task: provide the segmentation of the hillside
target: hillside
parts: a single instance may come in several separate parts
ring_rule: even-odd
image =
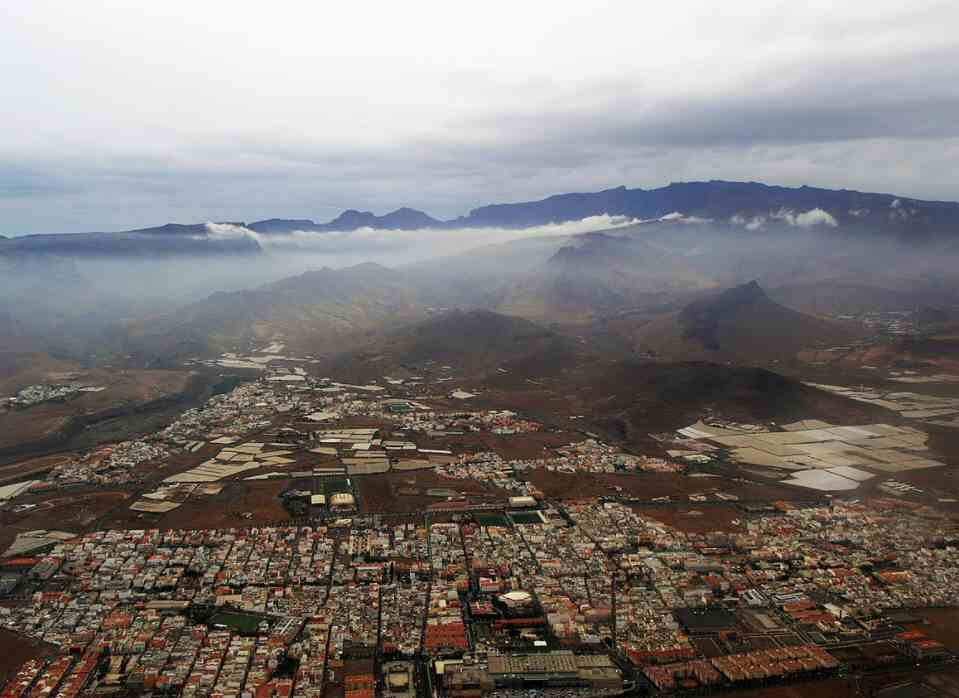
[[[51,255],[65,257],[92,257],[115,258],[139,257],[151,259],[163,257],[242,255],[255,255],[261,252],[259,244],[251,237],[241,235],[227,236],[213,234],[205,224],[180,225],[176,224],[168,224],[158,227],[108,233],[102,232],[67,234],[40,234],[0,239],[0,256],[20,259],[26,255]]]
[[[591,194],[562,195],[536,202],[485,207],[446,225],[420,211],[402,208],[382,216],[350,209],[328,223],[273,218],[253,225],[264,236],[312,227],[315,232],[362,227],[389,229],[454,226],[462,230],[437,230],[425,236],[397,236],[397,241],[429,246],[433,236],[456,235],[481,243],[481,225],[519,226],[561,221],[602,213],[642,218],[643,222],[584,233],[532,230],[509,242],[478,247],[450,257],[431,259],[399,270],[363,265],[337,270],[325,268],[261,286],[295,270],[367,258],[366,236],[330,236],[312,257],[308,247],[285,247],[228,226],[172,224],[117,233],[25,236],[0,240],[0,288],[0,322],[8,334],[50,342],[47,348],[96,360],[131,354],[148,364],[227,350],[243,350],[251,342],[280,337],[303,352],[331,356],[376,333],[430,317],[430,309],[481,308],[575,331],[588,341],[591,326],[611,346],[653,351],[668,357],[748,362],[784,359],[809,346],[847,342],[853,335],[813,316],[955,305],[959,300],[959,240],[949,238],[959,205],[806,187],[795,189],[750,183],[699,182],[648,190],[619,188]],[[749,302],[685,307],[713,289],[736,286],[753,279],[771,291]]]
[[[358,335],[426,317],[425,308],[402,274],[375,264],[363,264],[337,270],[325,268],[292,277],[251,290],[217,293],[168,315],[124,327],[129,352],[149,354],[167,362],[175,357],[233,350],[246,350],[251,343],[280,339],[294,351],[311,354],[328,355],[352,345]]]
[[[741,362],[759,362],[792,358],[800,351],[811,346],[827,346],[849,342],[857,337],[857,332],[843,325],[801,313],[773,302],[755,281],[692,302],[680,310],[651,320],[634,329],[630,337],[637,350],[651,352],[670,359],[703,359]]]
[[[504,290],[496,305],[497,310],[538,320],[564,324],[588,322],[600,316],[633,307],[657,304],[670,295],[702,290],[714,286],[708,278],[690,268],[680,256],[651,245],[639,237],[614,231],[588,233],[570,237],[543,263],[533,268],[527,275]]]
[[[682,362],[670,363],[634,360],[625,360],[599,366],[584,377],[580,390],[594,407],[591,418],[632,441],[643,441],[648,433],[666,432],[689,425],[708,413],[743,422],[775,421],[784,423],[811,416],[839,424],[862,423],[883,414],[881,410],[806,386],[798,381],[760,368],[728,366],[705,362]]]
[[[505,365],[546,357],[556,367],[576,362],[573,342],[564,336],[524,319],[484,310],[457,311],[445,313],[429,320],[381,333],[368,339],[360,349],[339,355],[323,369],[351,380],[371,380],[385,375],[402,376],[449,366],[456,375],[475,377],[495,371]]]
[[[788,285],[768,289],[769,296],[779,303],[805,313],[829,315],[857,314],[881,311],[897,311],[932,305],[959,305],[959,289],[945,285],[926,282],[918,282],[911,284],[888,282],[883,287],[881,278],[875,278],[869,283],[856,283],[856,279],[848,281],[826,281]]]

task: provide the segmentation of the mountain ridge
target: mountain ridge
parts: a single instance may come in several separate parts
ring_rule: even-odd
[[[494,226],[517,227],[567,222],[605,214],[652,220],[675,214],[708,218],[716,222],[746,225],[763,216],[768,224],[804,225],[789,217],[819,208],[833,217],[839,225],[861,225],[881,221],[886,224],[921,226],[932,232],[959,232],[959,202],[921,199],[901,195],[809,186],[789,187],[753,181],[716,180],[678,181],[655,189],[628,188],[624,185],[598,191],[559,193],[537,200],[488,204],[471,209],[467,215],[443,221],[417,209],[403,206],[379,217],[370,211],[347,209],[326,223],[305,219],[270,218],[250,223],[231,222],[259,233],[310,232],[348,232],[363,227],[382,229],[418,228],[443,226],[460,228]],[[109,233],[34,234],[9,238],[0,237],[0,241],[43,238],[53,235],[143,235],[198,233],[205,224],[167,224],[159,226]]]
[[[246,255],[259,254],[263,250],[254,238],[244,235],[219,235],[211,230],[209,224],[182,224],[168,223],[160,226],[115,232],[67,233],[34,234],[0,239],[0,256],[55,255],[70,257],[136,257],[147,256],[166,257],[187,256]],[[231,226],[242,225],[237,223],[226,223]]]
[[[897,229],[907,225],[928,235],[959,232],[959,203],[916,199],[892,194],[862,192],[848,189],[835,190],[805,185],[793,188],[756,182],[710,181],[677,182],[655,189],[632,189],[622,186],[597,192],[559,194],[535,201],[488,205],[474,209],[456,221],[471,225],[531,225],[566,222],[604,214],[650,220],[660,219],[676,213],[744,227],[752,224],[758,227],[782,224],[793,226],[831,225],[826,217],[799,218],[802,214],[818,210],[828,214],[837,226],[862,228],[880,223]]]
[[[791,359],[810,345],[841,343],[856,339],[859,333],[842,324],[803,313],[775,303],[755,280],[692,301],[678,311],[661,316],[637,328],[630,337],[638,349],[681,360],[728,360],[743,361]]]
[[[449,309],[421,321],[381,332],[367,338],[356,347],[333,358],[323,370],[354,380],[373,380],[387,372],[391,375],[403,375],[432,366],[436,368],[449,364],[459,372],[472,377],[492,373],[509,363],[541,359],[550,364],[568,365],[577,351],[574,342],[564,335],[523,318],[484,309]]]
[[[422,211],[407,207],[402,207],[381,216],[377,216],[371,212],[348,209],[327,223],[319,223],[309,219],[285,219],[275,218],[251,223],[246,227],[260,234],[283,234],[295,232],[351,232],[361,228],[368,228],[385,230],[430,228],[443,224],[440,220],[434,218]]]

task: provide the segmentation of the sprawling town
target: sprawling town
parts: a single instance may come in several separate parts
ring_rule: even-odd
[[[862,497],[856,486],[904,468],[935,467],[917,430],[870,425],[854,429],[809,422],[777,428],[712,419],[663,436],[666,457],[630,453],[587,433],[556,434],[535,419],[509,410],[471,407],[475,392],[415,384],[349,385],[274,369],[185,413],[158,433],[79,454],[37,479],[1,490],[5,508],[29,513],[31,493],[80,494],[95,486],[128,492],[120,507],[124,523],[80,531],[22,530],[0,560],[0,626],[51,649],[9,676],[0,696],[175,695],[230,697],[492,697],[682,694],[820,680],[862,670],[946,664],[954,659],[946,645],[923,632],[920,609],[953,607],[959,598],[959,528],[931,502],[886,488]],[[797,498],[759,502],[711,472],[726,460],[740,465],[829,474],[852,482],[844,496],[825,495],[819,485],[796,484]],[[232,486],[265,487],[285,515],[267,521],[251,507],[218,526],[167,523],[175,511],[210,510]],[[676,478],[688,486],[644,499],[620,486],[601,496],[574,491],[558,498],[544,491],[532,474],[569,478],[630,477],[639,490],[660,478]],[[868,455],[874,447],[886,455],[877,474],[849,465],[855,448]],[[496,447],[534,437],[546,443],[533,455]],[[846,443],[845,461],[833,463],[823,443]],[[723,511],[712,528],[698,506]],[[698,526],[670,525],[669,516],[684,516]]]

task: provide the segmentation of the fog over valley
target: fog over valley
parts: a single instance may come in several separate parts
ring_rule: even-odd
[[[590,194],[558,195],[538,202],[485,206],[446,223],[407,208],[383,217],[349,210],[330,223],[279,219],[250,223],[206,223],[164,226],[129,232],[23,236],[0,241],[0,257],[5,265],[3,306],[7,332],[25,343],[36,336],[83,353],[81,335],[101,344],[105,328],[115,337],[127,337],[131,327],[161,326],[166,335],[191,313],[245,291],[276,304],[281,288],[299,287],[298,304],[322,306],[327,299],[308,291],[311,280],[350,285],[356,270],[376,264],[420,308],[478,308],[505,312],[556,326],[602,323],[624,313],[655,315],[710,292],[754,281],[795,310],[829,316],[869,311],[947,306],[955,302],[957,241],[950,232],[959,218],[959,206],[886,195],[720,182],[675,184],[656,190],[611,189]],[[219,307],[217,323],[247,322],[235,337],[295,330],[270,323],[255,329],[253,319],[233,317],[252,311],[239,299],[235,307]],[[340,298],[339,331],[348,329],[368,293],[376,298],[378,275],[369,284],[356,286],[357,298]],[[422,224],[414,229],[392,228],[398,217]]]

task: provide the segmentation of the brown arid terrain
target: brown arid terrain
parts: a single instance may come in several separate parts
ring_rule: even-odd
[[[361,511],[365,513],[379,512],[390,513],[422,513],[431,506],[441,504],[448,499],[444,496],[432,496],[426,492],[430,489],[447,490],[457,493],[457,499],[461,498],[474,503],[492,503],[505,504],[509,493],[490,485],[476,481],[447,478],[428,470],[421,471],[395,472],[355,477]]]
[[[0,515],[0,549],[5,550],[13,541],[18,533],[42,529],[53,529],[79,533],[91,529],[108,513],[115,510],[125,510],[131,501],[132,493],[119,491],[85,489],[67,494],[62,492],[40,495],[29,495],[17,500],[21,504],[36,504],[35,508],[19,513],[4,510]]]
[[[31,659],[54,656],[57,650],[55,646],[23,636],[0,627],[0,686],[21,667],[23,663]]]
[[[365,263],[342,269],[320,268],[251,289],[215,293],[166,315],[128,323],[128,341],[142,354],[166,361],[189,356],[236,350],[253,342],[263,342],[281,334],[291,351],[315,352],[324,356],[349,350],[373,332],[428,318],[429,312],[400,272],[372,263]]]
[[[829,679],[804,682],[792,685],[785,685],[743,690],[735,690],[723,693],[731,698],[851,698],[856,695],[854,688],[848,679],[833,678]]]
[[[526,471],[525,478],[540,490],[548,498],[566,500],[604,496],[618,496],[643,501],[666,497],[670,497],[684,502],[684,508],[697,509],[697,503],[685,501],[689,495],[708,494],[719,492],[734,495],[745,501],[805,501],[818,499],[817,493],[807,489],[756,481],[748,482],[726,478],[691,478],[684,475],[657,473],[622,474],[608,473],[570,473],[554,472],[540,468]]]
[[[80,370],[80,366],[77,362],[64,359],[58,359],[39,351],[30,351],[25,346],[19,351],[15,350],[15,346],[7,344],[5,348],[0,350],[0,394],[7,396],[11,395],[20,388],[33,383],[40,383],[51,380],[63,375],[68,375]]]
[[[572,360],[578,347],[565,335],[517,317],[479,310],[467,312],[453,311],[420,323],[383,333],[366,342],[362,351],[344,353],[323,369],[346,380],[363,380],[380,375],[406,375],[412,366],[454,367],[463,376],[479,376],[494,371],[505,363],[537,355],[552,355],[558,360]]]
[[[6,369],[0,376],[0,395],[13,395],[18,390],[32,384],[70,382],[107,387],[106,391],[82,395],[77,398],[85,400],[84,407],[91,409],[101,409],[118,401],[145,402],[183,389],[189,372],[183,371],[155,370],[144,370],[106,367],[94,368],[85,367],[76,362],[54,359],[44,355],[38,361],[34,354],[27,357],[18,356],[1,363]]]
[[[508,372],[489,376],[479,384],[480,394],[475,405],[506,407],[526,414],[548,425],[571,431],[589,431],[650,453],[658,453],[658,445],[647,437],[650,433],[668,432],[690,425],[705,414],[751,423],[786,423],[814,415],[835,424],[859,424],[890,419],[891,414],[886,410],[818,390],[805,385],[797,378],[762,368],[695,361],[673,362],[634,358],[621,360],[605,358],[582,362],[571,368],[555,372],[532,366],[520,370],[510,363]]]
[[[922,617],[925,622],[910,626],[909,629],[919,630],[932,638],[945,644],[950,650],[959,651],[959,609],[953,608],[928,608],[917,610],[916,614]]]
[[[26,369],[9,376],[0,383],[0,395],[11,396],[23,387],[39,383],[63,383],[74,382],[105,389],[98,392],[83,392],[59,401],[50,401],[26,407],[0,411],[0,452],[35,442],[43,442],[66,430],[77,420],[118,416],[127,410],[145,407],[156,401],[183,393],[187,388],[191,375],[188,371],[119,369],[84,369],[59,365],[56,371],[46,370],[39,373],[32,369]]]
[[[798,354],[800,360],[809,363],[829,364],[842,369],[854,369],[866,366],[885,368],[894,367],[927,370],[931,372],[959,373],[959,340],[954,336],[936,336],[875,343],[867,346],[855,346],[836,351],[805,349]]]
[[[855,327],[801,313],[773,302],[755,281],[693,302],[677,312],[658,317],[642,324],[625,335],[639,351],[648,351],[672,360],[687,359],[752,363],[791,359],[812,344],[827,347],[848,343],[864,334]]]
[[[675,507],[640,505],[631,506],[632,510],[643,516],[657,520],[677,530],[689,533],[707,533],[714,532],[737,533],[744,531],[744,513],[734,505],[720,505],[692,502]]]
[[[448,448],[456,453],[473,453],[486,450],[495,452],[506,459],[536,459],[546,457],[556,448],[583,439],[581,434],[565,431],[537,432],[514,435],[501,435],[488,432],[480,432],[444,437],[438,445],[442,448]]]
[[[751,422],[788,422],[815,414],[818,418],[838,424],[864,423],[879,416],[888,416],[886,411],[825,393],[768,370],[700,362],[666,363],[632,360],[615,363],[591,378],[580,390],[584,400],[593,399],[593,417],[602,416],[621,421],[628,434],[670,431],[691,424],[702,414],[712,412],[730,419]]]
[[[70,460],[74,454],[66,452],[19,461],[0,466],[0,484],[22,480],[29,476],[37,477],[55,467]]]
[[[147,527],[164,529],[197,528],[230,528],[260,525],[280,525],[289,520],[289,513],[283,508],[279,495],[289,484],[289,480],[280,480],[252,482],[237,480],[224,482],[224,489],[217,495],[192,495],[180,507],[162,515],[137,513],[126,507],[117,508],[97,522],[97,529]]]

